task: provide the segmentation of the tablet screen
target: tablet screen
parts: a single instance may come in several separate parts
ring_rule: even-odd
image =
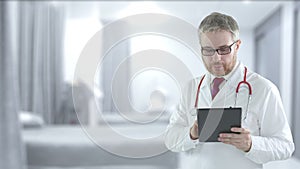
[[[241,115],[242,109],[240,108],[200,108],[202,109],[197,109],[198,128],[199,140],[201,142],[218,142],[218,137],[220,133],[233,133],[229,130],[233,127],[241,127]]]

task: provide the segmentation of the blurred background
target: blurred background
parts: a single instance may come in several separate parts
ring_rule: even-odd
[[[0,89],[1,93],[0,140],[0,169],[22,169],[97,168],[119,169],[128,168],[184,168],[183,153],[174,153],[167,151],[163,144],[163,134],[171,114],[175,109],[180,97],[180,92],[183,82],[193,77],[199,76],[205,72],[199,52],[197,32],[198,25],[205,16],[215,11],[229,14],[236,19],[240,27],[240,38],[242,42],[238,57],[247,67],[269,79],[276,84],[280,91],[288,120],[293,133],[296,151],[290,160],[267,163],[266,168],[281,168],[291,169],[300,167],[300,115],[299,111],[300,95],[300,57],[300,3],[296,1],[246,1],[81,1],[0,1],[0,35],[1,39],[0,60]],[[148,30],[142,27],[148,24],[152,26]],[[140,29],[148,32],[131,33]],[[143,16],[140,22],[134,16]],[[94,47],[96,52],[86,51]],[[95,59],[88,56],[98,54]],[[119,136],[128,140],[119,140]],[[141,140],[133,144],[132,140]]]

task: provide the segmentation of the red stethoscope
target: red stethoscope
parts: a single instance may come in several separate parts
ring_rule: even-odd
[[[251,98],[252,92],[252,88],[249,82],[248,83],[246,79],[247,73],[247,69],[248,68],[244,67],[244,75],[243,80],[239,82],[236,88],[235,100],[234,107],[236,107],[236,102],[238,93],[241,85],[244,84],[248,87],[248,98],[246,110],[246,114],[244,118],[245,119],[246,119],[248,110],[249,102]],[[198,104],[198,99],[200,91],[200,88],[205,77],[205,74],[200,81],[200,83],[199,83],[196,96],[195,105],[194,105],[197,110]]]

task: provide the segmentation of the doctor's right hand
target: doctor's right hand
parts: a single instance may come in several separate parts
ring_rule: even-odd
[[[199,135],[198,134],[198,123],[196,119],[193,125],[190,130],[190,137],[193,141],[194,140],[198,139]]]

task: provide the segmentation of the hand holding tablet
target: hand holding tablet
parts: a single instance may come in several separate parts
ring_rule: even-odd
[[[238,133],[240,132],[235,132],[230,129],[233,127],[237,127],[237,128],[241,127],[241,117],[242,109],[240,108],[206,108],[202,109],[198,109],[197,111],[198,131],[199,141],[202,142],[219,142],[218,138],[220,133]]]

